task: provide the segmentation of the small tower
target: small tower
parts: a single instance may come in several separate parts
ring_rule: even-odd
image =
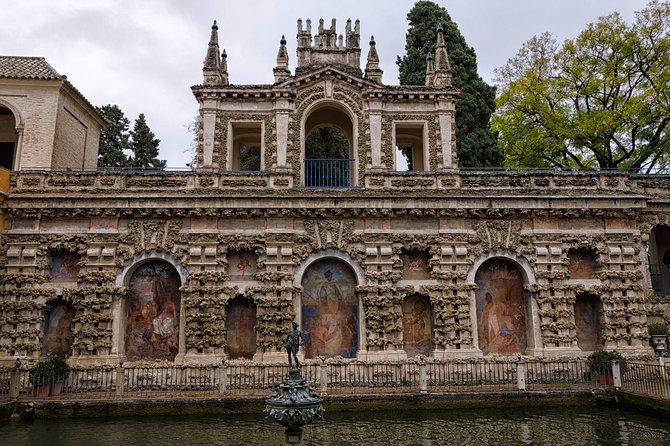
[[[371,36],[370,45],[365,72],[365,78],[373,82],[377,83],[381,83],[383,72],[379,67],[379,57],[376,48],[376,43],[373,36]]]
[[[203,83],[206,85],[228,84],[228,78],[225,49],[221,58],[219,55],[218,32],[218,28],[216,20],[213,23],[211,30],[211,35],[206,56],[203,67]]]
[[[437,38],[436,51],[434,60],[427,58],[426,86],[442,87],[452,87],[452,74],[449,61],[447,49],[444,37],[444,30],[441,24],[437,29]]]
[[[308,18],[306,22],[307,29],[303,29],[303,23],[300,18],[298,22],[297,45],[297,64],[296,73],[302,71],[311,66],[328,65],[337,65],[344,66],[358,73],[362,74],[360,67],[360,23],[357,19],[353,28],[351,20],[347,21],[345,35],[337,35],[336,20],[332,18],[330,28],[325,28],[323,19],[319,20],[318,32],[314,37],[314,41],[312,45],[311,22]]]
[[[277,65],[273,70],[275,79],[275,83],[282,82],[290,78],[291,74],[288,63],[289,61],[288,53],[286,47],[286,42],[285,37],[283,34],[280,43],[279,50],[277,56]]]

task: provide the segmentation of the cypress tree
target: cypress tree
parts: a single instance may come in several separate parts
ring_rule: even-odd
[[[439,24],[443,26],[452,71],[454,87],[462,91],[462,95],[456,107],[456,133],[459,164],[463,167],[495,167],[502,166],[504,154],[497,141],[497,134],[490,129],[490,118],[495,109],[495,88],[484,82],[477,72],[477,63],[475,51],[467,43],[445,8],[427,0],[422,0],[417,2],[408,14],[409,28],[406,37],[406,53],[402,58],[398,57],[396,62],[399,67],[399,79],[401,85],[424,85],[427,53],[435,54],[436,40],[436,30]]]
[[[130,148],[129,132],[129,127],[130,121],[125,116],[122,110],[116,105],[109,104],[97,108],[98,112],[106,118],[107,124],[101,131],[100,136],[98,162],[98,167],[103,168],[122,168],[127,166],[128,159],[122,150]]]
[[[130,166],[136,169],[165,169],[166,161],[157,158],[159,152],[158,147],[160,140],[156,138],[154,133],[150,129],[145,119],[145,115],[142,112],[135,121],[134,128],[130,133],[132,138],[131,147],[134,155],[130,162]]]

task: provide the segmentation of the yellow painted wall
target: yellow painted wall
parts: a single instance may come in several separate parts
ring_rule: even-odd
[[[1,207],[7,194],[9,189],[10,177],[10,172],[4,168],[0,168],[0,206]],[[0,245],[2,244],[1,235],[4,229],[4,212],[0,207]]]

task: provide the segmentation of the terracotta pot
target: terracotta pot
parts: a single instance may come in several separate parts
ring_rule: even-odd
[[[44,399],[48,397],[50,392],[51,384],[47,383],[45,384],[34,384],[33,387],[33,396],[36,398],[40,399]]]
[[[599,376],[599,382],[601,385],[605,385],[611,387],[613,386],[613,376],[610,374],[605,373],[601,373]]]
[[[64,385],[64,381],[57,381],[53,383],[52,382],[51,387],[50,396],[59,396],[62,392]]]

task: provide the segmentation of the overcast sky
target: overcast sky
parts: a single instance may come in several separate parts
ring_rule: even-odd
[[[282,33],[287,37],[291,71],[295,71],[296,19],[312,19],[314,33],[319,18],[338,20],[338,33],[343,33],[346,19],[360,19],[363,69],[370,36],[375,35],[385,84],[398,84],[396,56],[404,54],[407,14],[415,0],[337,0],[331,1],[271,0],[0,0],[0,55],[43,56],[59,73],[64,74],[94,105],[115,104],[120,106],[132,123],[139,113],[145,113],[149,125],[161,141],[160,158],[167,159],[169,167],[183,167],[190,159],[187,151],[192,137],[186,129],[197,113],[197,105],[189,86],[202,83],[202,67],[213,19],[218,20],[220,45],[227,50],[230,82],[236,84],[272,83],[278,45]],[[501,66],[531,37],[546,31],[552,32],[561,40],[573,37],[589,23],[617,9],[629,21],[647,4],[643,0],[438,0],[448,11],[468,43],[477,51],[480,76],[492,83],[494,69]]]

